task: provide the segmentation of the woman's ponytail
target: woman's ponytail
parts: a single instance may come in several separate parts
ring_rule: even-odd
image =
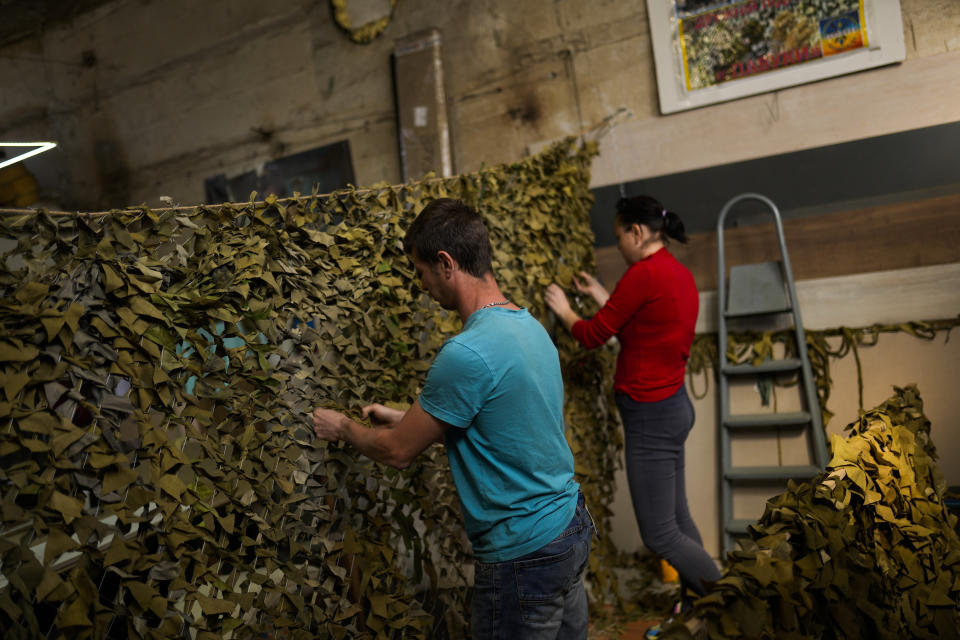
[[[687,243],[688,240],[683,222],[676,213],[666,210],[658,200],[649,196],[637,196],[628,198],[620,198],[616,206],[617,211],[616,218],[622,227],[628,228],[633,224],[641,224],[655,232],[661,232],[663,240],[673,239],[681,243]]]
[[[664,210],[663,215],[663,226],[661,230],[664,236],[684,244],[688,243],[688,238],[686,234],[684,224],[678,215],[670,211]]]

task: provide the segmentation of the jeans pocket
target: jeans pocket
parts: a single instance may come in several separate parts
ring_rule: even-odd
[[[493,638],[499,625],[500,609],[497,588],[497,565],[475,561],[475,574],[471,607],[471,633],[474,638]]]
[[[576,577],[576,562],[577,550],[576,537],[572,536],[571,545],[566,550],[559,554],[514,562],[514,569],[521,616],[525,623],[548,623],[563,615],[563,603],[565,595]]]
[[[497,582],[496,574],[498,565],[494,564],[484,563],[479,561],[475,562],[474,581],[473,590],[482,597],[477,598],[478,601],[484,601],[488,599],[492,602],[496,598]]]

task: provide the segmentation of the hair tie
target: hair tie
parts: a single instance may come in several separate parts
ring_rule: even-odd
[[[665,218],[667,214],[667,210],[663,208],[661,213],[663,218]]]

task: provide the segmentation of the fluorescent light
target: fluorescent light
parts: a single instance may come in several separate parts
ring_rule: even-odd
[[[44,152],[57,146],[55,142],[0,142],[0,148],[5,147],[36,147],[10,159],[0,161],[0,168],[7,166]]]

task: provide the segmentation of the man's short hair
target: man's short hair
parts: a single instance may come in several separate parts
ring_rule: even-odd
[[[439,262],[438,251],[446,251],[454,259],[462,270],[477,278],[492,272],[491,256],[492,252],[487,229],[480,215],[472,208],[461,201],[448,198],[440,198],[433,201],[424,208],[408,229],[404,241],[404,251],[431,266]]]

